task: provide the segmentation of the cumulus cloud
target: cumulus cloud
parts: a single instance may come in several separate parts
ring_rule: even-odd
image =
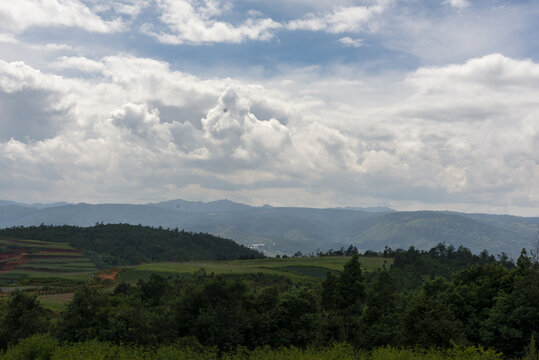
[[[170,0],[158,0],[157,4],[161,12],[160,19],[167,29],[163,31],[155,30],[153,25],[147,23],[140,29],[147,34],[153,36],[163,43],[174,44],[182,44],[186,43],[193,44],[221,42],[230,43],[240,43],[246,40],[259,40],[263,41],[271,39],[274,31],[282,27],[281,24],[269,18],[250,17],[239,25],[234,25],[228,22],[216,19],[227,12],[231,6],[229,2],[223,3],[218,0],[205,0],[201,1],[189,0],[174,1]]]
[[[106,33],[120,31],[123,26],[122,22],[118,19],[108,21],[103,19],[94,13],[83,3],[78,0],[17,0],[16,6],[12,3],[6,1],[0,2],[0,29],[17,33],[21,32],[32,27],[77,27],[91,32]]]
[[[3,117],[0,145],[0,164],[11,177],[2,180],[0,196],[47,193],[54,197],[61,193],[69,200],[144,201],[158,198],[189,197],[192,192],[265,203],[277,198],[291,206],[299,193],[304,204],[327,201],[324,205],[367,199],[405,204],[420,200],[423,204],[476,203],[490,209],[503,209],[508,199],[521,209],[533,209],[539,196],[539,147],[539,63],[492,54],[460,64],[420,68],[408,75],[400,86],[386,85],[379,91],[387,101],[381,105],[363,102],[363,91],[370,94],[377,83],[364,78],[338,82],[323,76],[304,75],[312,81],[268,81],[255,84],[235,79],[204,79],[174,70],[165,62],[128,56],[116,56],[93,59],[81,58],[59,58],[59,68],[93,73],[89,78],[61,76],[45,73],[22,63],[0,63],[0,100],[18,107]],[[42,101],[23,101],[24,97],[35,98],[37,93],[42,94]],[[333,96],[341,92],[355,95],[348,98]]]
[[[209,111],[206,117],[201,120],[205,132],[204,137],[210,141],[213,145],[218,147],[218,153],[239,160],[248,161],[277,158],[290,144],[290,137],[289,130],[276,119],[259,120],[250,111],[250,99],[242,98],[235,88],[229,88],[220,97],[216,106]]]
[[[393,107],[393,116],[401,118],[404,123],[413,124],[421,129],[425,151],[437,153],[436,165],[440,167],[437,177],[448,192],[458,192],[465,194],[487,191],[503,193],[510,190],[527,195],[530,202],[539,189],[529,179],[537,179],[538,170],[535,164],[537,146],[536,141],[538,130],[539,108],[533,99],[537,97],[539,74],[539,65],[529,60],[514,60],[498,54],[493,54],[481,58],[473,59],[462,65],[419,69],[405,80],[415,89],[414,94],[404,102]]]
[[[0,140],[7,140],[11,138],[28,141],[42,139],[55,136],[57,131],[65,125],[66,119],[70,116],[71,104],[63,97],[63,93],[57,85],[60,78],[52,75],[45,75],[21,62],[8,63],[0,60],[0,109],[2,109],[2,120],[0,124]]]

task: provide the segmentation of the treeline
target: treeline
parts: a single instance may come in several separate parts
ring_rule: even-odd
[[[135,287],[121,282],[110,294],[91,288],[84,288],[77,292],[65,311],[54,319],[43,310],[36,299],[19,292],[12,295],[1,312],[0,347],[7,348],[34,334],[47,333],[62,344],[75,344],[95,340],[101,342],[149,347],[182,344],[194,347],[215,348],[218,353],[231,353],[240,346],[250,350],[265,346],[273,348],[326,348],[336,343],[350,344],[356,350],[369,350],[387,346],[410,348],[431,348],[450,349],[456,346],[479,346],[493,349],[509,357],[519,357],[525,354],[532,339],[539,340],[539,264],[524,251],[511,269],[505,263],[491,259],[484,264],[473,264],[448,276],[426,275],[418,287],[410,287],[415,282],[402,279],[415,279],[434,264],[436,259],[446,259],[438,251],[419,253],[412,248],[400,251],[402,258],[390,268],[363,274],[359,256],[353,256],[338,275],[329,274],[322,283],[293,284],[286,279],[278,283],[273,276],[271,286],[264,286],[264,280],[248,284],[240,276],[230,277],[202,275],[189,280],[167,279],[154,274],[148,281],[139,281]],[[442,268],[446,269],[463,261],[448,263]]]
[[[204,233],[194,233],[176,229],[155,228],[141,225],[117,224],[97,224],[91,227],[82,227],[65,225],[61,226],[46,225],[0,229],[0,237],[19,239],[29,239],[45,241],[65,242],[77,249],[83,250],[85,255],[91,258],[98,268],[104,268],[119,265],[133,265],[145,262],[196,260],[217,260],[258,258],[263,257],[262,253],[238,244],[231,240]]]
[[[324,252],[319,251],[315,253],[303,254],[299,251],[291,257],[320,257],[337,256],[350,257],[356,255],[363,257],[375,257],[393,259],[393,265],[391,270],[392,276],[399,284],[402,289],[411,289],[419,287],[425,277],[441,276],[448,279],[455,273],[468,267],[496,263],[510,270],[515,267],[514,260],[504,253],[495,256],[484,250],[479,254],[474,254],[467,248],[462,245],[458,247],[440,243],[429,250],[420,250],[412,246],[407,249],[393,249],[386,246],[383,251],[377,251],[367,250],[361,254],[355,246],[351,245],[347,248],[342,247],[336,250],[330,249]],[[532,261],[537,261],[537,254],[532,254]]]

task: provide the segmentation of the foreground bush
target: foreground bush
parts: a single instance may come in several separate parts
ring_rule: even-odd
[[[0,360],[219,360],[364,360],[495,360],[502,359],[501,355],[491,350],[485,350],[473,347],[456,347],[445,350],[409,350],[392,348],[388,347],[376,349],[371,352],[358,352],[351,346],[347,344],[336,344],[320,349],[310,348],[304,349],[293,347],[274,349],[267,347],[251,350],[241,347],[232,352],[219,355],[215,348],[207,348],[179,343],[174,345],[161,346],[155,349],[149,348],[117,345],[98,341],[92,341],[63,345],[59,345],[55,339],[47,335],[36,335],[22,341],[17,345],[9,348],[5,354],[0,356]]]
[[[433,349],[429,350],[418,349],[414,350],[395,349],[390,347],[377,349],[372,352],[366,359],[371,360],[493,360],[502,359],[502,355],[492,350],[485,350],[481,348],[471,347],[456,347],[445,350],[437,350]]]
[[[34,335],[22,340],[15,346],[9,348],[5,355],[0,358],[3,360],[50,360],[57,349],[59,349],[57,340],[49,335],[38,334],[40,335]]]

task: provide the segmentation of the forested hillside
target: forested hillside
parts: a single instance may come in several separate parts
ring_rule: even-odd
[[[429,251],[386,249],[385,253],[368,252],[369,256],[394,256],[392,267],[365,273],[361,264],[362,256],[353,255],[340,272],[329,272],[324,280],[292,283],[288,278],[258,273],[254,281],[251,275],[208,275],[201,271],[191,278],[167,278],[155,275],[134,285],[119,282],[111,293],[92,287],[81,287],[64,311],[56,314],[44,311],[36,299],[21,292],[13,292],[6,304],[0,303],[0,348],[17,345],[6,353],[6,359],[15,354],[50,352],[50,358],[65,359],[69,354],[93,352],[116,358],[139,345],[137,358],[158,359],[172,358],[189,359],[327,359],[482,359],[519,358],[533,351],[533,342],[539,340],[539,266],[535,253],[531,257],[523,250],[516,263],[503,258],[497,259],[485,252],[476,256],[465,248],[453,248],[440,244]]]
[[[42,226],[19,227],[0,229],[0,237],[60,242],[65,242],[77,249],[83,250],[84,254],[92,259],[97,266],[101,268],[118,265],[132,265],[144,262],[165,261],[230,259],[263,257],[261,253],[238,244],[233,241],[208,234],[164,229],[138,225],[118,224],[97,224],[91,227],[63,226]]]

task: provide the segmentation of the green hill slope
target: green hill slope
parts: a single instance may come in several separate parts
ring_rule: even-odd
[[[0,237],[19,239],[28,239],[69,243],[73,247],[81,250],[94,261],[97,266],[101,268],[118,265],[132,265],[146,262],[192,260],[206,260],[252,258],[263,257],[260,253],[238,244],[230,240],[203,233],[192,233],[183,231],[159,229],[139,225],[117,224],[98,224],[86,228],[74,226],[48,226],[18,227],[0,230]]]
[[[460,215],[443,212],[421,211],[417,212],[400,212],[387,215],[380,219],[367,230],[359,234],[355,240],[359,247],[368,249],[373,248],[379,248],[380,244],[385,244],[393,248],[406,248],[411,245],[424,249],[430,248],[441,242],[458,245],[463,245],[476,253],[486,248],[492,253],[508,252],[512,254],[519,253],[522,248],[529,248],[531,242],[529,238],[511,231],[505,230],[500,227],[494,227],[490,224]]]

